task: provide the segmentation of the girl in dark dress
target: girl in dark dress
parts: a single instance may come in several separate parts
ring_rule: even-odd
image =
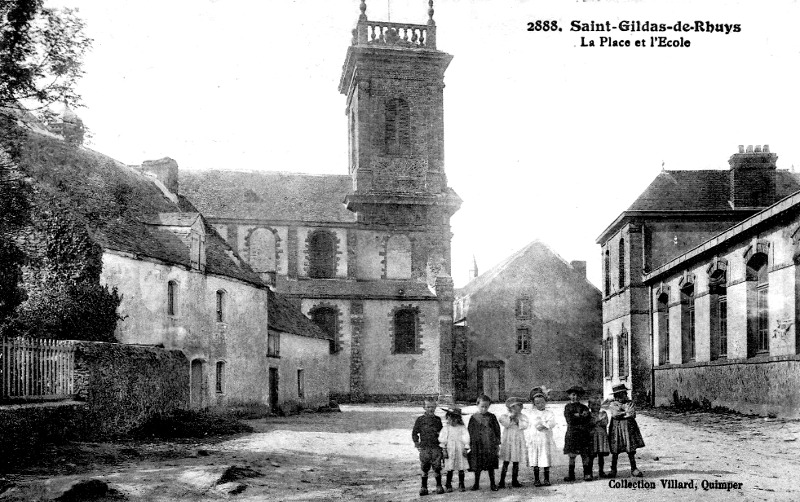
[[[478,412],[470,417],[468,431],[470,438],[470,453],[468,459],[470,468],[474,473],[474,483],[471,490],[478,490],[481,470],[487,470],[489,474],[490,486],[492,491],[497,491],[494,472],[499,466],[498,452],[501,441],[501,432],[500,425],[495,415],[488,411],[491,401],[488,396],[482,395],[477,399]]]
[[[567,390],[570,401],[565,407],[564,413],[567,425],[564,448],[563,452],[569,456],[568,476],[563,479],[568,482],[575,481],[575,458],[580,454],[583,467],[584,480],[588,481],[592,479],[591,471],[589,465],[589,458],[591,439],[590,431],[591,421],[591,413],[588,407],[579,402],[579,397],[584,394],[584,390],[580,387],[575,386]]]
[[[634,404],[628,398],[628,390],[625,384],[618,384],[611,388],[615,399],[609,404],[608,413],[611,418],[609,430],[609,445],[612,456],[609,477],[614,478],[617,472],[617,461],[620,453],[627,452],[631,469],[631,477],[643,477],[642,473],[637,467],[635,457],[636,450],[645,446],[641,433],[635,419],[636,414]]]

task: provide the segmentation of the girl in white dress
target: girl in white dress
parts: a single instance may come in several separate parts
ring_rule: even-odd
[[[512,397],[508,399],[506,403],[509,413],[503,415],[498,419],[503,428],[499,458],[503,463],[498,488],[505,488],[505,478],[510,462],[512,466],[512,478],[511,487],[523,487],[518,478],[520,462],[527,462],[527,455],[526,440],[524,431],[528,428],[530,423],[527,416],[522,413],[523,403],[521,399]]]
[[[556,419],[554,413],[546,408],[547,399],[544,393],[537,392],[532,395],[534,407],[531,413],[530,420],[531,426],[528,432],[528,451],[530,462],[534,472],[534,486],[550,486],[549,471],[556,448],[553,436],[553,429],[556,425]],[[540,466],[543,470],[544,481],[540,481]]]
[[[465,491],[465,486],[464,481],[465,475],[465,471],[468,467],[467,457],[470,447],[470,440],[468,431],[463,422],[461,409],[457,407],[451,408],[443,408],[446,413],[446,423],[440,432],[439,437],[439,442],[443,452],[444,460],[444,469],[446,472],[446,480],[445,489],[448,493],[453,491],[452,484],[453,472],[458,470],[459,491]]]

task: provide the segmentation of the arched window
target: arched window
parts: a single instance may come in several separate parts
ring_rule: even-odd
[[[610,260],[609,251],[610,250],[606,249],[604,259],[604,293],[606,296],[610,295]]]
[[[622,331],[618,339],[618,373],[620,379],[625,379],[629,373],[629,349],[628,351],[629,343],[629,334],[623,325]]]
[[[389,279],[411,279],[411,243],[408,237],[404,235],[394,235],[389,238],[386,244],[386,277]]]
[[[714,360],[727,357],[727,302],[726,269],[717,269],[709,275],[709,290],[711,302],[711,321],[710,358]]]
[[[270,229],[262,228],[257,228],[251,232],[247,239],[249,259],[249,264],[256,273],[272,272],[276,270],[276,239],[275,235]]]
[[[308,239],[308,264],[309,262],[308,276],[314,278],[331,278],[335,277],[337,244],[335,237],[331,232],[318,230],[311,233]]]
[[[225,292],[222,290],[218,290],[216,293],[216,322],[225,322]]]
[[[338,325],[338,311],[332,307],[315,307],[310,313],[312,321],[320,327],[330,338],[330,353],[334,353],[338,351],[338,334],[339,330]]]
[[[416,310],[410,309],[400,309],[394,315],[394,353],[399,354],[404,354],[415,353],[418,349],[417,345],[418,323],[418,314]]]
[[[668,304],[669,300],[668,294],[666,292],[659,295],[657,302],[658,341],[659,355],[659,360],[660,364],[669,364],[670,360],[669,339],[669,308]]]
[[[169,281],[167,287],[167,314],[172,316],[176,315],[177,309],[177,283],[174,281]]]
[[[682,354],[682,362],[689,362],[695,360],[695,306],[694,283],[687,283],[681,290],[681,332]]]
[[[755,253],[747,263],[746,277],[747,281],[748,332],[747,347],[747,356],[752,357],[756,355],[769,354],[769,331],[768,327],[769,317],[769,307],[768,298],[769,288],[767,255],[761,253]]]
[[[626,278],[625,269],[625,243],[624,239],[620,239],[618,247],[618,285],[621,290],[624,287]]]
[[[403,98],[392,98],[387,101],[385,107],[384,148],[385,146],[385,153],[393,155],[409,153],[411,143],[410,122],[410,112],[408,104]]]

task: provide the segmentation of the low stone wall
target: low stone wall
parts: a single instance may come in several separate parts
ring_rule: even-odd
[[[75,352],[75,388],[77,400],[86,402],[85,419],[92,429],[88,432],[93,436],[103,437],[123,434],[140,425],[156,414],[189,408],[189,362],[181,351],[160,349],[156,347],[92,342],[77,342]]]
[[[800,357],[795,356],[754,358],[746,360],[725,361],[663,366],[655,368],[655,406],[720,407],[746,414],[771,415],[789,418],[800,418]]]
[[[154,347],[95,342],[75,342],[75,400],[66,402],[31,403],[0,406],[0,451],[17,449],[40,442],[56,442],[66,440],[107,438],[122,435],[145,422],[156,414],[189,407],[189,362],[181,351],[172,351]]]

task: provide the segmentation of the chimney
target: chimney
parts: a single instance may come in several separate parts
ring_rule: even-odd
[[[766,207],[776,202],[776,168],[777,154],[770,153],[769,145],[748,145],[745,150],[744,145],[740,145],[737,152],[729,158],[730,172],[730,200],[734,208],[751,207]]]
[[[576,261],[571,261],[570,263],[574,270],[578,273],[584,278],[586,278],[586,261],[582,261],[574,260]]]
[[[149,173],[153,174],[168,190],[174,194],[178,194],[178,165],[176,161],[168,157],[156,160],[150,160],[142,162],[142,170]]]

